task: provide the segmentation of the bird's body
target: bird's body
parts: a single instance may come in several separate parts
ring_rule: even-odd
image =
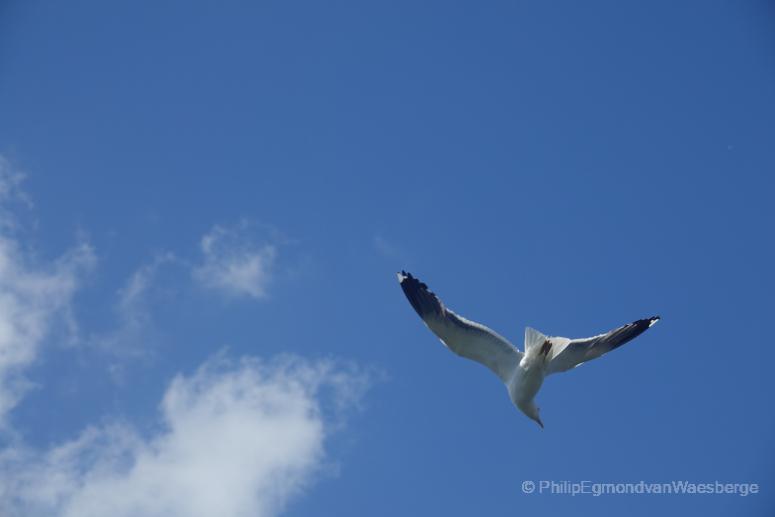
[[[519,409],[529,416],[534,413],[538,423],[543,427],[543,424],[538,417],[538,410],[534,403],[534,398],[542,386],[545,376],[545,371],[544,358],[537,355],[529,356],[525,354],[515,369],[513,375],[506,384],[510,399]]]
[[[534,399],[541,387],[546,376],[568,370],[608,352],[635,338],[659,320],[659,316],[638,320],[603,334],[589,338],[571,340],[563,337],[549,337],[529,327],[525,331],[524,353],[520,351],[504,338],[488,328],[458,315],[445,307],[435,294],[428,290],[427,286],[408,273],[401,271],[398,278],[406,297],[431,331],[439,337],[444,345],[457,354],[485,365],[503,381],[515,406],[543,427]]]

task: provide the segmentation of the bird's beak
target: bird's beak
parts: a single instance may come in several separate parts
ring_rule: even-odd
[[[537,418],[536,420],[538,424],[539,424],[542,429],[544,428],[544,425],[540,418]]]

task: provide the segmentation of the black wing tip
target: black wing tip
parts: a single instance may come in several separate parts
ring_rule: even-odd
[[[431,292],[426,284],[420,281],[409,273],[403,270],[397,274],[402,290],[412,306],[419,315],[423,317],[430,313],[438,313],[443,310],[440,302],[433,292]]]
[[[648,328],[648,327],[652,326],[661,319],[660,315],[653,316],[633,321],[630,325]]]
[[[397,276],[400,284],[403,286],[404,282],[408,282],[408,284],[412,284],[425,290],[428,290],[428,286],[424,283],[420,281],[410,273],[403,270],[397,274]]]
[[[643,332],[651,327],[657,323],[662,317],[658,315],[657,315],[646,318],[637,320],[633,322],[633,323],[629,325],[635,328],[638,329],[638,333]]]

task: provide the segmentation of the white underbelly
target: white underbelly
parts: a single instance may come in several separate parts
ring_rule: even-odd
[[[535,367],[522,368],[520,365],[517,369],[515,377],[509,384],[509,394],[512,401],[519,406],[530,402],[541,388],[544,378],[544,373],[541,368]]]

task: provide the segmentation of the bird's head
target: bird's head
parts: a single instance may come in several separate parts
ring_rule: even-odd
[[[540,412],[540,408],[536,406],[534,406],[534,410],[533,414],[530,414],[529,417],[533,420],[538,423],[538,424],[543,430],[544,426],[539,414]]]
[[[539,414],[541,409],[532,402],[524,404],[518,404],[517,407],[527,416],[534,421],[535,421],[543,430],[544,426]]]

